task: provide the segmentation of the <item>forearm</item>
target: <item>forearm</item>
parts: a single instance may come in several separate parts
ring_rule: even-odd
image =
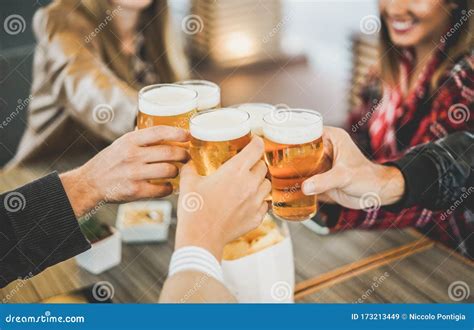
[[[88,249],[90,245],[81,232],[76,218],[60,180],[56,172],[10,192],[1,195],[0,212],[1,229],[0,252],[0,287],[6,286],[10,282],[20,277],[31,276],[41,272],[48,267],[72,257]]]
[[[89,182],[87,173],[84,173],[83,167],[59,175],[63,186],[76,217],[79,218],[92,209],[103,199],[92,184]]]
[[[162,303],[217,303],[236,302],[235,298],[223,284],[212,277],[209,277],[207,274],[195,271],[183,271],[169,277],[165,282],[161,292],[159,301]]]

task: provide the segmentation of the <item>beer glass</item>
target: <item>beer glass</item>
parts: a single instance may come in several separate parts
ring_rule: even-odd
[[[199,112],[191,118],[190,127],[191,138],[190,149],[190,153],[199,174],[205,176],[209,175],[216,171],[219,167],[243,149],[251,141],[251,134],[249,124],[249,114],[244,111],[230,108],[203,111]]]
[[[189,80],[185,81],[178,82],[178,84],[185,86],[194,90],[198,93],[198,111],[208,110],[215,109],[220,107],[221,99],[221,94],[220,87],[216,84],[212,82],[203,80]]]
[[[302,109],[290,109],[284,110],[280,109],[266,114],[263,119],[263,130],[265,145],[265,151],[264,156],[271,175],[272,189],[272,210],[274,215],[284,220],[299,221],[307,220],[315,215],[317,211],[316,196],[305,196],[301,189],[304,181],[317,173],[323,156],[323,142],[322,138],[323,124],[322,116],[317,111]]]
[[[238,104],[231,107],[242,110],[243,110],[249,113],[250,117],[250,127],[253,134],[263,138],[263,116],[268,113],[272,111],[276,110],[276,107],[270,104],[262,103],[244,103],[242,104]]]
[[[241,103],[243,104],[238,104],[231,107],[249,112],[250,118],[250,126],[252,134],[263,138],[263,119],[264,115],[268,113],[276,110],[276,107],[270,104],[264,103]],[[266,198],[266,202],[271,202],[272,198],[270,193]],[[267,173],[267,179],[271,180],[270,173]],[[264,159],[262,155],[262,160]]]
[[[148,86],[143,88],[139,91],[137,125],[138,129],[161,125],[177,127],[184,129],[189,129],[189,121],[191,117],[197,110],[197,104],[198,96],[196,91],[187,87],[175,84],[158,84]],[[171,183],[175,192],[178,191],[179,177],[171,179],[166,179],[152,180],[151,182],[155,184],[162,184]],[[188,148],[188,143],[170,142],[163,142],[162,144],[178,146]],[[182,167],[182,163],[178,162],[173,162],[174,165],[178,167],[178,171]]]

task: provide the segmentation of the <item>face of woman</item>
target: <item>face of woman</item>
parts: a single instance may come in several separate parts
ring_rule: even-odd
[[[413,47],[426,42],[430,43],[435,42],[437,43],[448,28],[451,21],[451,13],[455,5],[447,0],[379,0],[379,7],[382,17],[388,28],[389,35],[391,40],[396,46],[403,47]]]
[[[112,2],[115,6],[119,6],[123,8],[137,10],[142,10],[146,8],[151,4],[153,0],[112,0]]]

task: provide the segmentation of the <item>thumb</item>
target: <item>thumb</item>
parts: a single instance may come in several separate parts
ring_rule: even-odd
[[[185,185],[198,177],[199,177],[199,175],[193,161],[190,161],[182,167],[180,173],[180,185]]]
[[[339,167],[334,167],[328,171],[321,174],[318,174],[308,179],[303,182],[302,190],[305,195],[312,195],[321,194],[333,189],[342,188],[346,185],[347,181],[347,170],[343,168]]]

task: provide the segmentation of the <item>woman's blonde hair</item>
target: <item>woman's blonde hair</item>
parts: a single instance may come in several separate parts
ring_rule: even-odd
[[[446,36],[442,36],[439,42],[445,42],[449,44],[446,58],[436,70],[431,81],[431,89],[434,90],[439,86],[440,80],[449,68],[453,66],[460,57],[466,54],[474,48],[474,17],[470,18],[470,16],[474,16],[474,6],[472,0],[445,0],[457,5],[452,14],[452,19],[449,31],[446,32]],[[387,26],[381,16],[381,21],[380,46],[381,44],[380,54],[384,54],[380,61],[380,69],[381,77],[384,81],[393,86],[397,85],[399,81],[399,60],[400,52],[392,42],[390,38]]]
[[[129,62],[129,57],[123,52],[114,27],[113,20],[114,16],[121,7],[114,6],[107,0],[56,0],[52,5],[49,12],[49,19],[47,23],[47,30],[50,38],[58,31],[70,28],[70,23],[66,18],[67,13],[73,11],[89,22],[94,29],[102,27],[95,36],[99,41],[102,56],[110,69],[119,77],[135,88],[140,88]],[[151,5],[142,12],[139,21],[138,30],[142,31],[144,39],[145,60],[152,65],[159,76],[161,82],[172,82],[187,78],[188,67],[179,36],[173,34],[168,7],[166,0],[154,0]]]

